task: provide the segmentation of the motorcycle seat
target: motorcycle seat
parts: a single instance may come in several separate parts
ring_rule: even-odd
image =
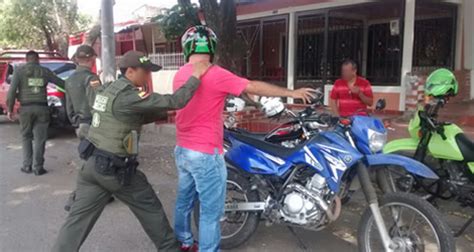
[[[464,161],[469,162],[473,162],[474,160],[474,142],[471,141],[466,135],[461,133],[461,134],[456,135],[455,139],[464,158]]]
[[[253,146],[258,149],[264,152],[280,158],[285,158],[291,155],[299,150],[304,147],[304,144],[300,144],[294,148],[288,148],[275,144],[268,142],[264,140],[265,135],[252,133],[248,132],[241,132],[243,131],[235,132],[230,133],[233,137],[242,142]]]
[[[248,137],[257,139],[262,140],[264,140],[267,135],[266,133],[256,133],[252,132],[242,129],[236,129],[238,130],[234,130],[234,132],[238,132],[240,134],[244,135]]]

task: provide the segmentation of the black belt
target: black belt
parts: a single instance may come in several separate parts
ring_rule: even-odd
[[[121,185],[126,186],[130,185],[132,178],[137,172],[138,162],[136,161],[136,157],[121,157],[116,155],[109,152],[103,151],[96,148],[93,152],[92,155],[96,157],[95,164],[95,171],[102,175],[109,176],[114,175],[117,179]]]
[[[94,156],[98,156],[106,158],[110,160],[113,164],[115,166],[118,168],[122,168],[126,167],[127,161],[127,157],[121,157],[109,152],[101,150],[97,148],[95,148],[92,154]]]
[[[83,124],[88,124],[90,125],[92,121],[92,118],[81,118],[80,120],[79,118],[79,123],[81,124],[85,123]]]
[[[47,102],[22,102],[24,103],[20,103],[22,107],[31,106],[46,106],[46,107],[48,106]]]

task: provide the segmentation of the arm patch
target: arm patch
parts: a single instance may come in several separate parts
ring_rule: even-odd
[[[151,94],[144,91],[142,91],[138,93],[138,95],[141,99],[145,99]]]
[[[101,86],[101,84],[100,80],[91,80],[89,83],[90,86],[95,89],[96,88],[100,86]]]

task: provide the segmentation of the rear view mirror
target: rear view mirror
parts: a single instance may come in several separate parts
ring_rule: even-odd
[[[318,105],[319,105],[323,104],[324,94],[325,93],[323,93],[321,88],[317,88],[315,94],[314,92],[315,97],[311,100],[311,104]]]
[[[376,104],[375,109],[376,111],[380,111],[384,109],[385,109],[386,105],[386,100],[382,98],[383,99],[379,99]]]

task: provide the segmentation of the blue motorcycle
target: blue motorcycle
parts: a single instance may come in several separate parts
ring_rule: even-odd
[[[398,155],[381,154],[386,140],[386,129],[379,119],[367,116],[355,116],[349,119],[338,120],[337,129],[329,131],[315,130],[312,126],[316,120],[318,125],[322,124],[315,119],[314,110],[310,108],[298,114],[285,109],[294,119],[283,126],[287,133],[289,128],[298,132],[294,144],[290,147],[280,144],[277,137],[281,135],[286,143],[290,134],[280,134],[280,128],[267,134],[254,134],[238,128],[225,128],[225,157],[228,169],[227,190],[225,214],[221,221],[222,237],[221,248],[225,249],[236,248],[250,238],[262,219],[270,223],[284,224],[290,227],[299,227],[316,231],[321,230],[339,217],[342,208],[341,197],[351,186],[351,182],[357,177],[369,206],[363,215],[358,228],[358,245],[361,251],[455,251],[455,245],[451,230],[440,216],[436,209],[423,199],[408,193],[387,194],[378,199],[369,174],[370,170],[382,166],[393,165],[403,167],[411,173],[424,178],[437,179],[437,175],[420,162]]]

